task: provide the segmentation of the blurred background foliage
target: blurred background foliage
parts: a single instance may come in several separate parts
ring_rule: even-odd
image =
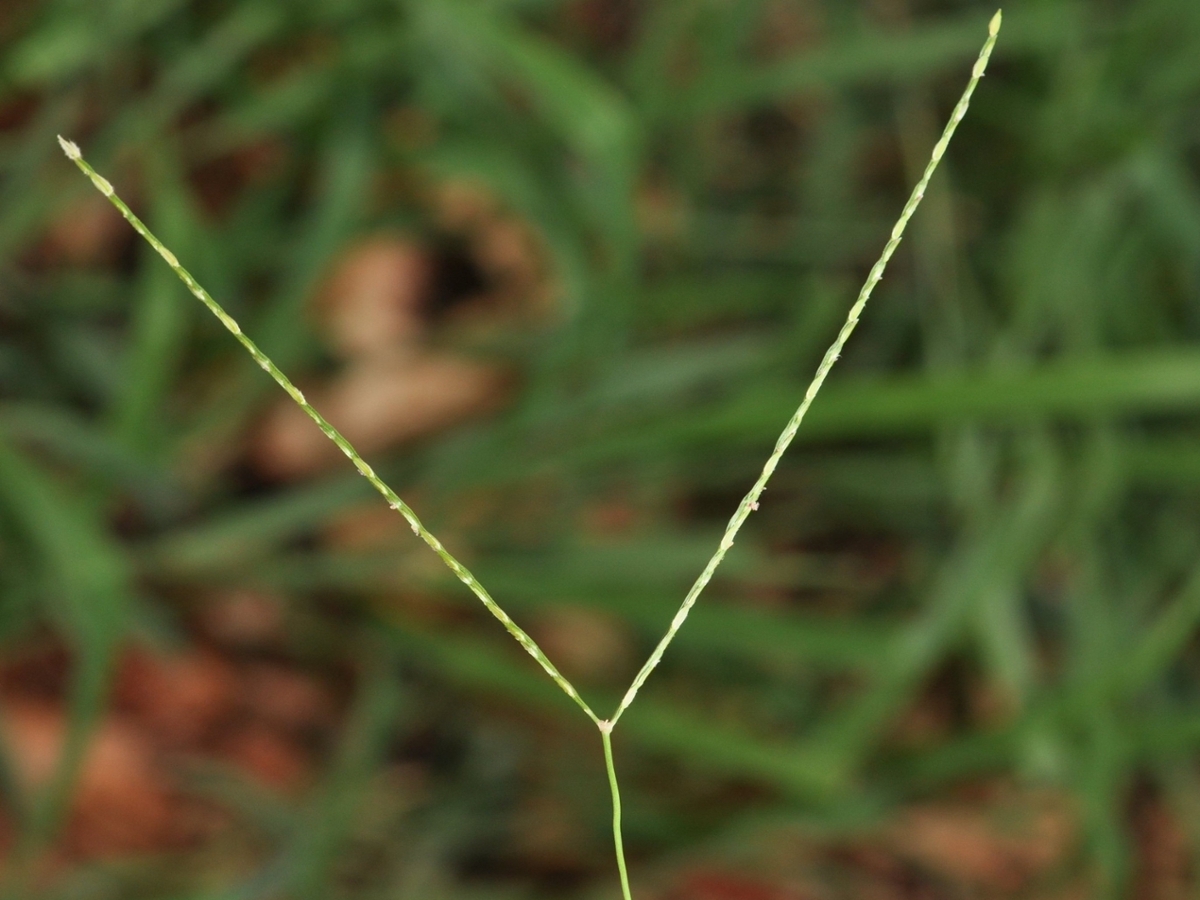
[[[297,412],[60,154],[55,134],[70,136],[184,262],[604,711],[666,625],[808,382],[960,91],[994,8],[961,0],[9,0],[0,7],[0,819],[0,894],[44,898],[458,898],[615,896],[606,786],[595,731]],[[627,717],[617,742],[636,895],[669,898],[1191,896],[1200,831],[1200,415],[1200,5],[1191,0],[1013,0],[991,70],[873,304],[730,559]]]

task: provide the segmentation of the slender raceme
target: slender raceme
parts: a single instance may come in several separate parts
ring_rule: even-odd
[[[939,164],[958,125],[964,117],[975,89],[984,73],[1001,25],[1001,14],[998,10],[989,24],[989,35],[973,68],[971,77],[931,155],[931,159],[905,205],[879,258],[871,269],[841,329],[821,361],[800,405],[780,435],[756,482],[741,502],[727,525],[718,547],[687,594],[665,634],[635,677],[611,719],[614,725],[633,701],[637,693],[658,663],[684,622],[699,596],[730,549],[738,532],[752,511],[758,509],[758,501],[781,458],[794,438],[804,417],[857,324],[865,306],[899,244],[909,221],[922,200],[928,184]]]
[[[416,535],[422,539],[478,598],[559,686],[595,724],[601,721],[567,679],[560,673],[534,641],[495,601],[474,575],[451,554],[434,535],[425,528],[414,511],[387,485],[361,457],[354,448],[307,400],[304,395],[243,331],[240,327],[179,262],[176,258],[115,193],[113,187],[84,160],[78,145],[59,136],[59,141],[65,153],[112,203],[122,215],[165,261],[195,297],[199,299],[234,336],[263,370],[267,372],[349,459],[357,469],[385,499],[391,508],[403,515]]]
[[[969,105],[973,93],[986,68],[1000,28],[1001,15],[998,11],[990,21],[988,37],[972,70],[971,78],[933,151],[925,171],[909,197],[878,260],[874,264],[838,335],[823,357],[798,409],[788,422],[757,479],[732,516],[716,550],[688,592],[667,631],[636,675],[611,719],[600,719],[527,633],[519,627],[472,574],[423,525],[413,510],[382,480],[349,443],[311,404],[287,376],[272,362],[119,197],[110,183],[85,162],[77,145],[59,136],[59,142],[67,155],[165,261],[195,297],[199,299],[235,337],[264,371],[292,398],[357,469],[438,556],[599,729],[612,799],[614,848],[624,900],[631,900],[621,827],[621,802],[612,749],[612,732],[682,626],[693,606],[721,563],[749,514],[757,509],[760,496],[855,327],[873,291],[900,242],[904,232]]]

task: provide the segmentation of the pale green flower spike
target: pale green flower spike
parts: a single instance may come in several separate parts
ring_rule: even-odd
[[[59,141],[65,153],[113,204],[135,229],[161,256],[195,296],[211,311],[245,348],[262,369],[266,371],[350,460],[356,468],[386,500],[389,506],[405,517],[415,534],[425,541],[452,571],[473,593],[593,722],[599,723],[599,718],[527,633],[523,631],[495,601],[470,571],[463,565],[424,527],[415,513],[373,470],[342,435],[308,402],[303,394],[243,332],[240,327],[177,260],[174,256],[114,192],[110,183],[102,177],[83,159],[78,145],[59,136]]]
[[[665,634],[631,684],[612,719],[614,725],[627,709],[687,617],[698,597],[733,544],[735,537],[750,513],[758,508],[758,501],[779,461],[794,437],[800,424],[855,327],[868,300],[900,242],[908,223],[924,196],[925,191],[958,125],[966,113],[972,95],[987,66],[1001,23],[1001,12],[997,11],[989,23],[989,35],[974,66],[967,86],[955,107],[922,175],[904,207],[879,258],[871,269],[838,335],[823,357],[799,407],[782,432],[758,479],[738,507],[728,524],[717,549],[688,593]]]
[[[933,151],[928,165],[904,207],[881,254],[871,270],[838,335],[822,359],[797,411],[786,425],[754,486],[741,502],[727,526],[717,549],[691,588],[665,634],[633,680],[611,719],[600,719],[527,633],[500,607],[470,571],[458,561],[420,521],[415,512],[390,489],[341,434],[318,411],[207,292],[115,193],[113,187],[84,160],[78,145],[59,136],[60,145],[66,154],[159,254],[190,290],[228,329],[256,361],[338,447],[387,502],[390,507],[405,517],[415,534],[429,546],[600,730],[612,798],[614,844],[623,898],[632,900],[622,842],[620,796],[613,758],[611,735],[615,726],[661,658],[733,543],[738,531],[753,510],[784,452],[792,441],[803,418],[855,327],[867,302],[901,240],[905,228],[922,199],[929,182],[969,104],[972,95],[987,66],[1001,23],[999,10],[990,21],[988,37],[973,68],[971,78]]]

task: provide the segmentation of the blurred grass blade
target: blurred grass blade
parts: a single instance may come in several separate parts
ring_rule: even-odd
[[[1045,441],[1034,440],[1029,448],[1019,487],[994,515],[983,533],[967,539],[944,561],[922,614],[900,633],[869,687],[854,702],[818,729],[809,739],[816,752],[828,754],[830,764],[843,768],[843,777],[849,777],[896,711],[902,708],[919,682],[961,632],[977,602],[996,586],[1018,583],[1051,538],[1059,505],[1057,460]]]
[[[79,650],[109,646],[123,630],[130,605],[132,576],[121,549],[111,540],[101,519],[87,504],[69,495],[55,479],[0,440],[0,495],[9,516],[20,525],[34,547],[63,625]]]
[[[1200,566],[1191,573],[1173,601],[1155,619],[1133,645],[1116,681],[1116,686],[1128,696],[1133,697],[1162,675],[1193,639],[1196,627],[1200,620]]]
[[[124,442],[145,457],[163,448],[166,402],[176,370],[180,367],[191,307],[178,303],[174,297],[175,280],[171,272],[156,265],[145,266],[132,316],[132,342],[127,352],[123,389],[113,413],[115,430]],[[191,249],[198,224],[186,187],[168,154],[158,153],[150,159],[152,214],[157,226],[174,245]]]
[[[288,895],[316,900],[330,896],[334,867],[340,851],[357,828],[356,812],[365,799],[369,780],[384,759],[403,699],[391,656],[377,648],[367,650],[367,659],[360,676],[361,682],[333,763],[309,808],[296,825],[293,845],[287,853]]]
[[[14,443],[34,447],[58,463],[83,471],[97,483],[120,488],[139,498],[152,508],[178,498],[174,476],[132,452],[95,423],[71,410],[56,405],[26,402],[0,404],[0,433],[7,435]]]
[[[45,585],[74,651],[66,731],[53,774],[33,806],[24,842],[35,847],[51,838],[62,820],[90,731],[102,713],[117,644],[123,633],[131,606],[131,577],[121,550],[111,542],[104,526],[93,510],[69,496],[52,478],[0,440],[0,495],[8,515],[18,523],[37,553]]]
[[[610,189],[618,189],[630,183],[637,139],[636,124],[626,101],[605,82],[585,68],[577,59],[550,43],[511,26],[504,19],[474,4],[468,6],[456,0],[444,0],[421,9],[428,28],[434,29],[442,45],[459,45],[494,69],[501,78],[510,78],[531,96],[541,114],[575,151],[598,166],[611,178]]]
[[[683,105],[692,115],[699,116],[778,101],[806,88],[821,88],[877,80],[917,79],[969,58],[977,46],[977,36],[987,21],[982,16],[972,15],[957,22],[922,27],[906,33],[874,33],[832,42],[756,68],[722,71],[719,78],[706,79],[689,89]],[[1056,2],[1013,9],[1005,17],[1005,54],[1035,51],[1054,52],[1078,34],[1084,9],[1072,2]]]
[[[1064,359],[1025,370],[861,377],[825,387],[823,402],[810,410],[799,438],[802,442],[915,434],[966,422],[1025,424],[1049,417],[1076,420],[1097,417],[1179,412],[1200,409],[1200,353],[1187,350],[1162,350]],[[679,414],[664,422],[632,421],[578,445],[547,442],[544,452],[591,463],[638,454],[650,446],[686,441],[720,440],[747,443],[769,439],[781,407],[785,407],[795,387],[767,383],[706,407]],[[1159,472],[1153,442],[1143,442],[1145,463],[1138,467],[1147,479]],[[1190,457],[1180,454],[1170,460],[1181,471],[1191,472]],[[526,468],[544,463],[539,453],[521,460]]]

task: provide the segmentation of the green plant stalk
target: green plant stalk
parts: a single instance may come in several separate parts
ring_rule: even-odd
[[[623,848],[620,795],[613,757],[611,736],[616,724],[660,660],[733,543],[736,535],[757,504],[773,472],[795,436],[804,417],[858,323],[865,306],[900,243],[902,236],[968,107],[979,80],[983,77],[999,32],[1002,16],[998,10],[990,22],[988,37],[973,68],[970,79],[933,151],[923,174],[908,199],[878,260],[872,267],[840,331],[825,354],[799,406],[780,435],[759,476],[730,519],[718,547],[687,594],[665,634],[632,681],[611,719],[599,718],[531,637],[512,620],[468,569],[459,562],[421,522],[415,513],[367,464],[348,441],[309,403],[303,394],[261,350],[115,193],[113,187],[84,160],[77,144],[58,137],[64,152],[159,254],[193,294],[216,316],[258,363],[304,411],[394,509],[405,517],[415,534],[429,546],[556,683],[574,701],[600,731],[612,799],[614,847],[624,900],[632,900]]]
[[[623,900],[632,900],[624,854],[621,818],[621,804],[618,781],[613,756],[611,736],[613,727],[611,722],[603,722],[599,727],[602,739],[606,767],[612,799],[612,822],[615,852],[622,891]]]

